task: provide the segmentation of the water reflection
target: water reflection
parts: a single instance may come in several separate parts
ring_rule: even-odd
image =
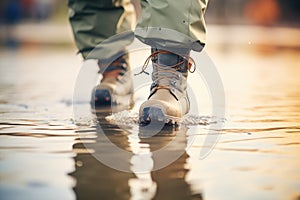
[[[72,109],[70,105],[75,79],[80,66],[73,51],[53,49],[54,50],[31,51],[27,48],[19,52],[1,52],[0,57],[0,179],[0,199],[75,199],[77,194],[79,199],[111,199],[115,198],[126,199],[149,199],[153,196],[158,199],[171,198],[191,199],[195,198],[212,199],[299,199],[300,162],[299,158],[300,146],[300,113],[299,51],[281,49],[264,55],[251,44],[244,48],[232,48],[227,51],[207,45],[208,49],[214,60],[222,77],[226,93],[228,109],[227,121],[220,140],[210,155],[203,160],[199,160],[199,151],[204,148],[203,143],[208,127],[204,125],[192,125],[181,133],[173,131],[167,136],[160,135],[149,139],[139,137],[140,130],[134,128],[127,132],[103,121],[102,129],[112,130],[105,136],[130,155],[121,164],[133,173],[123,173],[105,166],[92,156],[86,149],[87,144],[95,146],[88,149],[101,152],[102,136],[96,126],[82,129],[80,140],[74,132],[75,128],[72,119]],[[152,173],[151,169],[157,167],[154,154],[150,154],[176,138],[174,132],[178,137],[178,146],[173,146],[176,153],[185,148],[190,136],[196,137],[192,146],[173,164]],[[111,160],[118,160],[119,155],[109,151],[105,154]],[[200,116],[204,115],[205,104],[199,107]],[[140,169],[144,169],[144,173],[137,173]],[[167,159],[172,151],[167,151]],[[236,31],[240,35],[249,36]],[[186,134],[187,138],[179,138]],[[67,175],[73,171],[72,176]]]
[[[175,129],[165,128],[152,137],[140,137],[145,134],[145,130],[137,129],[128,131],[120,129],[117,125],[110,124],[103,118],[110,113],[102,113],[98,117],[98,125],[91,129],[80,130],[82,133],[80,138],[73,148],[77,155],[74,159],[76,164],[76,170],[71,174],[77,181],[74,191],[78,199],[175,199],[202,199],[201,194],[191,194],[190,185],[184,180],[189,170],[187,166],[187,160],[189,157],[185,151],[187,141],[186,138],[187,127],[180,127]],[[103,142],[101,135],[103,134],[115,145],[130,154],[124,154],[113,151],[109,151],[108,143]],[[99,159],[108,158],[118,164],[120,168],[124,170],[128,169],[132,173],[122,172],[106,165],[107,163],[103,164]],[[170,164],[170,158],[178,158]],[[105,154],[105,156],[99,157],[99,154]]]

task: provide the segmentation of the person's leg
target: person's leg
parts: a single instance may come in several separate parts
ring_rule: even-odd
[[[154,121],[165,121],[165,123],[173,123],[189,111],[190,105],[186,90],[188,72],[194,72],[190,67],[194,64],[189,56],[190,50],[201,51],[205,43],[205,25],[204,16],[208,0],[190,0],[186,1],[164,0],[141,0],[141,4],[143,9],[142,16],[135,31],[135,35],[138,39],[152,47],[152,54],[149,58],[151,58],[153,66],[152,78],[153,82],[148,100],[141,105],[140,110],[140,123],[146,125]]]
[[[86,59],[89,53],[98,45],[105,40],[118,33],[125,31],[132,30],[135,23],[135,18],[134,9],[130,1],[131,0],[118,0],[114,1],[110,0],[68,0],[69,12],[69,18],[72,28],[76,45],[79,51],[83,56]]]
[[[103,75],[100,84],[93,89],[91,101],[92,107],[97,107],[110,106],[119,102],[118,100],[128,97],[128,100],[123,102],[130,105],[133,91],[132,81],[129,72],[128,58],[124,50],[127,44],[131,43],[133,37],[133,33],[125,34],[126,37],[119,37],[117,40],[112,37],[119,33],[132,30],[134,27],[136,19],[133,6],[129,0],[69,0],[68,4],[69,8],[69,18],[72,28],[76,45],[79,51],[82,55],[84,59],[98,59],[99,72]]]
[[[209,0],[188,0],[184,1],[166,0],[141,0],[141,5],[143,9],[142,15],[137,25],[135,33],[136,37],[145,43],[151,45],[166,47],[177,47],[181,48],[186,47],[196,51],[201,51],[205,43],[205,36],[206,32],[204,16],[207,6]]]

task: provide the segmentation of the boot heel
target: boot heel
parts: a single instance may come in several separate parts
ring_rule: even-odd
[[[105,106],[111,106],[112,104],[112,98],[109,90],[101,89],[96,89],[94,93],[92,94],[92,98],[91,103],[92,107],[97,108]]]

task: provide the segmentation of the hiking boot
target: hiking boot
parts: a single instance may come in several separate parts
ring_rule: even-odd
[[[91,102],[93,108],[97,108],[114,106],[116,105],[131,106],[133,102],[133,83],[132,78],[130,72],[130,68],[128,60],[128,54],[123,54],[112,62],[113,63],[108,64],[99,60],[98,64],[100,68],[99,73],[101,73],[103,77],[99,85],[96,86],[93,90]]]
[[[189,57],[189,55],[182,55],[163,50],[152,49],[152,53],[146,61],[142,71],[143,73],[146,68],[151,58],[153,67],[152,78],[153,82],[150,89],[150,95],[147,101],[142,104],[139,111],[139,121],[141,126],[146,125],[152,122],[155,123],[159,122],[159,123],[163,122],[166,124],[177,124],[182,116],[188,113],[190,108],[190,104],[187,93],[187,81],[188,71],[193,72],[195,71],[195,63],[192,58]],[[192,62],[194,66],[193,70],[191,70]]]

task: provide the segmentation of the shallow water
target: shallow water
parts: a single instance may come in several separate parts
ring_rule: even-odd
[[[136,108],[131,112],[116,113],[109,119],[127,119],[124,124],[109,123],[104,117],[111,113],[101,113],[97,120],[87,121],[79,126],[75,126],[72,105],[72,95],[76,76],[80,68],[80,60],[73,49],[21,49],[15,52],[2,51],[0,55],[0,175],[0,199],[177,199],[300,199],[300,193],[300,116],[299,67],[300,55],[298,51],[251,47],[240,49],[221,46],[208,47],[207,51],[216,65],[223,82],[226,98],[226,120],[222,130],[214,130],[209,127],[210,122],[223,123],[224,118],[211,118],[207,109],[209,103],[205,99],[199,105],[198,124],[187,123],[177,129],[165,130],[153,137],[147,137],[147,131],[139,129],[136,123]],[[211,147],[203,142],[209,134],[218,136],[220,132],[219,141],[207,157],[201,157],[201,150]],[[136,101],[141,102],[142,98],[139,93]],[[193,112],[189,117],[196,119]],[[110,144],[119,148],[114,150]],[[90,106],[83,103],[78,106]]]

